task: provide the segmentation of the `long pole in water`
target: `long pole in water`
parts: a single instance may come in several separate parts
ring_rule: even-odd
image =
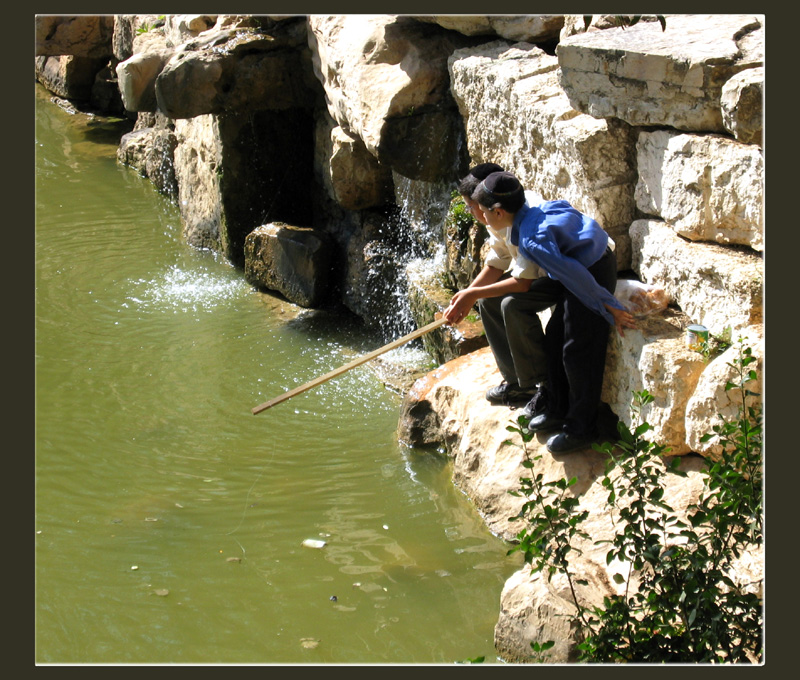
[[[422,336],[446,323],[443,317],[390,343],[313,380],[300,386],[288,391],[281,395],[253,408],[251,412],[255,415],[321,384],[373,359],[378,356]]]

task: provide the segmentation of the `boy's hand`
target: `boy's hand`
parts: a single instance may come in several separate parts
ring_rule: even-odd
[[[474,304],[474,300],[471,295],[465,289],[456,293],[451,300],[449,306],[443,311],[443,316],[451,326],[458,323],[466,317]]]
[[[636,329],[636,324],[635,319],[631,313],[626,310],[619,309],[606,305],[607,308],[614,318],[616,329],[620,336],[624,337],[624,328],[629,328]]]

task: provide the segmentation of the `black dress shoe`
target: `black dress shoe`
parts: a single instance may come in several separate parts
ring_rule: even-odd
[[[562,428],[565,422],[563,419],[552,416],[547,413],[543,413],[532,418],[527,425],[528,430],[534,432],[544,432],[556,430]]]
[[[526,405],[523,411],[522,415],[527,418],[532,420],[534,418],[545,413],[548,407],[548,401],[549,395],[545,384],[540,384],[534,395]]]
[[[504,381],[499,385],[491,388],[485,393],[486,398],[490,403],[498,405],[515,406],[522,406],[528,403],[536,392],[536,388],[522,388],[518,385],[514,383],[509,383]]]
[[[553,436],[548,440],[546,445],[549,452],[553,454],[558,454],[570,452],[583,448],[590,448],[596,438],[588,435],[576,435],[565,432],[563,432]]]

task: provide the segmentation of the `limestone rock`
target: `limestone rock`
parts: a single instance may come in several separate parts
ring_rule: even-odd
[[[310,16],[308,40],[312,51],[314,72],[325,91],[327,108],[332,118],[349,134],[361,139],[369,152],[385,165],[409,178],[429,180],[454,173],[453,160],[459,157],[458,148],[460,130],[456,113],[448,91],[447,57],[458,45],[458,35],[405,17],[389,15],[348,15],[344,16]]]
[[[465,288],[473,281],[482,268],[488,249],[488,233],[484,226],[477,222],[466,209],[462,197],[451,198],[450,206],[445,221],[445,235],[446,265],[444,275],[446,282],[452,290],[459,290]]]
[[[643,417],[653,428],[648,438],[670,447],[670,455],[684,455],[692,450],[687,441],[686,416],[688,402],[695,390],[705,366],[703,356],[687,347],[684,329],[686,322],[659,315],[638,320],[636,330],[626,330],[624,338],[615,333],[610,335],[601,400],[608,404],[617,417],[631,429],[634,415],[631,411],[633,393],[647,390],[655,399],[643,409]]]
[[[707,243],[687,242],[675,233],[666,223],[654,220],[636,220],[631,224],[630,231],[634,255],[633,268],[644,282],[660,284],[692,321],[708,327],[712,333],[720,334],[729,326],[734,330],[763,322],[763,259],[751,251]]]
[[[114,15],[35,15],[35,56],[69,56],[93,59],[108,59],[112,54],[112,39],[114,27]]]
[[[383,206],[392,200],[392,179],[390,169],[381,165],[374,156],[369,153],[361,140],[349,134],[331,120],[329,116],[324,116],[318,121],[316,131],[317,142],[316,149],[317,161],[329,194],[345,210],[360,210]]]
[[[496,41],[485,45],[454,52],[449,61],[452,93],[463,116],[471,162],[495,162],[515,173],[526,188],[535,191],[548,200],[564,199],[597,220],[616,242],[619,269],[630,268],[631,255],[627,229],[634,215],[635,143],[631,128],[619,121],[597,119],[574,111],[558,80],[558,60],[535,46],[523,43],[513,45]]]
[[[680,235],[694,241],[706,241],[728,244],[744,245],[763,252],[763,180],[764,166],[762,150],[758,146],[741,143],[719,135],[701,135],[659,130],[640,133],[637,143],[639,177],[635,192],[637,206],[643,213],[660,217]]]
[[[764,67],[759,67],[745,70],[731,77],[723,86],[721,96],[721,104],[724,127],[734,135],[737,140],[744,143],[761,145],[763,141],[764,93]]]
[[[218,15],[194,14],[178,14],[165,16],[165,36],[169,46],[174,48],[196,38],[201,34],[214,28],[217,24]]]
[[[538,662],[549,664],[571,663],[577,660],[577,643],[575,631],[569,627],[567,617],[575,611],[565,577],[559,573],[549,580],[541,574],[531,574],[529,567],[523,567],[508,579],[501,595],[501,611],[495,630],[495,648],[506,662],[533,662],[530,642],[557,642]],[[577,595],[583,604],[602,606],[602,596],[624,593],[625,584],[616,584],[613,579],[616,573],[626,578],[629,564],[616,561],[609,562],[604,558],[609,546],[598,542],[612,540],[616,530],[607,506],[607,490],[601,485],[602,474],[589,481],[589,486],[579,492],[580,508],[590,512],[582,527],[590,536],[589,540],[576,540],[570,555],[572,572],[588,582],[578,586]],[[703,463],[699,457],[682,459],[680,467],[686,476],[667,473],[664,477],[664,502],[671,506],[678,517],[685,517],[689,506],[699,499],[704,484]],[[736,561],[730,576],[747,591],[758,592],[763,582],[763,550],[753,548]],[[581,470],[569,470],[569,474],[577,473],[578,482],[586,481]],[[544,474],[545,481],[552,479],[550,470],[545,463]],[[634,574],[632,584],[634,591],[639,581]]]
[[[560,33],[560,40],[576,34],[601,30],[619,27],[621,20],[632,18],[632,15],[619,15],[597,14],[595,15],[566,15],[564,18],[564,25]],[[641,15],[640,21],[645,22],[653,22],[658,21],[657,15]]]
[[[178,142],[171,122],[158,115],[147,116],[147,123],[142,116],[133,131],[122,136],[117,152],[117,157],[120,163],[135,168],[141,175],[150,179],[158,191],[172,197],[177,197],[177,181],[175,175],[174,153]]]
[[[260,288],[279,292],[290,301],[304,307],[319,307],[326,299],[330,290],[332,248],[327,236],[312,229],[280,224],[267,224],[254,229],[247,237],[245,243],[245,276],[248,281]]]
[[[425,325],[440,317],[442,311],[448,306],[453,293],[442,285],[443,273],[441,262],[433,260],[417,260],[411,262],[406,268],[409,304],[417,326]],[[476,315],[472,313],[454,327],[446,325],[423,336],[421,340],[424,348],[437,363],[442,364],[455,358],[487,346],[488,342],[483,331],[483,327]]]
[[[214,116],[208,115],[188,120],[175,120],[175,132],[178,143],[174,152],[176,177],[178,186],[178,200],[183,226],[183,237],[187,243],[198,248],[220,249],[220,229],[224,227],[225,218],[220,199],[220,174],[216,169],[221,166],[222,154],[217,121]]]
[[[498,36],[507,40],[531,42],[532,43],[547,42],[557,37],[564,23],[564,17],[560,15],[536,15],[474,15],[470,16],[462,15],[434,15],[414,16],[417,20],[435,23],[449,30],[453,30],[468,36]]]
[[[248,111],[268,109],[272,110],[311,107],[315,96],[310,86],[312,82],[309,63],[304,66],[305,46],[300,28],[293,25],[284,32],[273,35],[253,29],[230,29],[207,32],[202,37],[179,46],[156,79],[156,91],[159,110],[170,118],[177,119],[234,111],[238,114]]]
[[[116,14],[114,18],[114,28],[112,41],[113,55],[119,61],[123,61],[129,58],[138,51],[144,51],[150,40],[162,40],[166,46],[163,26],[164,22],[159,16],[151,14],[140,14],[136,15]]]
[[[665,125],[688,131],[725,132],[720,105],[721,92],[725,82],[739,71],[759,64],[763,17],[731,14],[698,15],[668,15],[664,31],[658,22],[640,22],[633,26],[581,33],[562,39],[557,48],[561,83],[575,109],[598,118],[616,117],[636,126]],[[749,34],[760,37],[754,41],[747,38]]]
[[[244,243],[248,234],[260,224],[275,222],[312,226],[312,206],[308,192],[309,168],[313,167],[313,118],[304,110],[271,111],[259,110],[220,116],[210,115],[174,121],[178,145],[175,152],[175,170],[179,188],[179,205],[187,241],[196,247],[216,249],[237,267],[244,265]]]
[[[72,101],[87,103],[91,101],[93,88],[98,74],[108,61],[104,58],[93,58],[67,55],[69,56],[35,56],[35,69],[36,79],[49,91],[59,96]]]
[[[171,49],[153,49],[141,53],[137,53],[116,65],[116,73],[119,83],[119,87],[125,109],[131,112],[154,112],[158,111],[155,84],[157,78],[172,55]]]
[[[529,569],[523,568],[514,573],[505,583],[500,597],[501,607],[498,622],[495,627],[494,638],[495,649],[507,663],[533,663],[532,643],[556,642],[546,654],[546,663],[568,663],[576,661],[578,652],[574,629],[568,617],[575,615],[576,609],[569,596],[565,578],[559,573],[549,580],[542,573],[531,574]]]
[[[485,391],[502,380],[490,350],[485,348],[450,361],[418,381],[405,397],[398,433],[399,440],[415,444],[443,443],[453,461],[453,480],[475,506],[492,532],[511,541],[517,532],[507,519],[519,512],[520,500],[507,493],[509,489],[516,488],[519,478],[523,473],[521,449],[504,443],[510,438],[505,426],[513,422],[514,412],[505,407],[492,406],[485,400]],[[425,415],[422,425],[414,416]]]
[[[728,381],[739,384],[738,374],[731,365],[738,356],[740,338],[744,347],[750,348],[752,355],[756,360],[746,370],[756,370],[757,379],[747,385],[747,389],[755,393],[746,399],[746,407],[762,404],[762,380],[765,344],[763,324],[740,329],[731,336],[732,345],[709,363],[702,374],[695,390],[687,404],[686,415],[687,444],[695,451],[706,457],[715,458],[721,453],[722,447],[716,438],[706,442],[701,441],[702,436],[713,432],[713,426],[720,424],[720,416],[730,423],[736,420],[742,406],[741,396],[738,390],[725,390]]]

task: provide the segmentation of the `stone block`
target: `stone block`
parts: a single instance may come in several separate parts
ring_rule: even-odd
[[[734,330],[763,322],[763,280],[764,274],[762,257],[749,249],[722,246],[717,244],[693,242],[682,239],[667,223],[655,220],[635,220],[630,228],[633,251],[633,268],[644,282],[660,285],[694,323],[703,324],[713,333],[720,334],[729,326]]]
[[[256,228],[245,239],[245,279],[259,288],[278,292],[290,301],[304,307],[319,307],[330,293],[332,247],[327,236],[312,229],[280,224],[267,224]]]
[[[659,130],[651,132],[641,131],[636,145],[639,177],[635,192],[637,206],[643,213],[660,217],[680,235],[693,241],[706,241],[729,245],[744,245],[763,252],[764,159],[761,147],[741,143],[724,136],[712,134],[699,135]]]
[[[729,14],[697,15],[667,15],[666,30],[657,22],[640,22],[633,26],[581,33],[564,38],[557,47],[561,84],[574,108],[597,118],[619,118],[634,126],[664,125],[687,131],[725,132],[720,105],[722,86],[736,73],[757,64],[761,57],[758,48],[763,41],[762,16]],[[753,41],[747,36],[760,36]]]

